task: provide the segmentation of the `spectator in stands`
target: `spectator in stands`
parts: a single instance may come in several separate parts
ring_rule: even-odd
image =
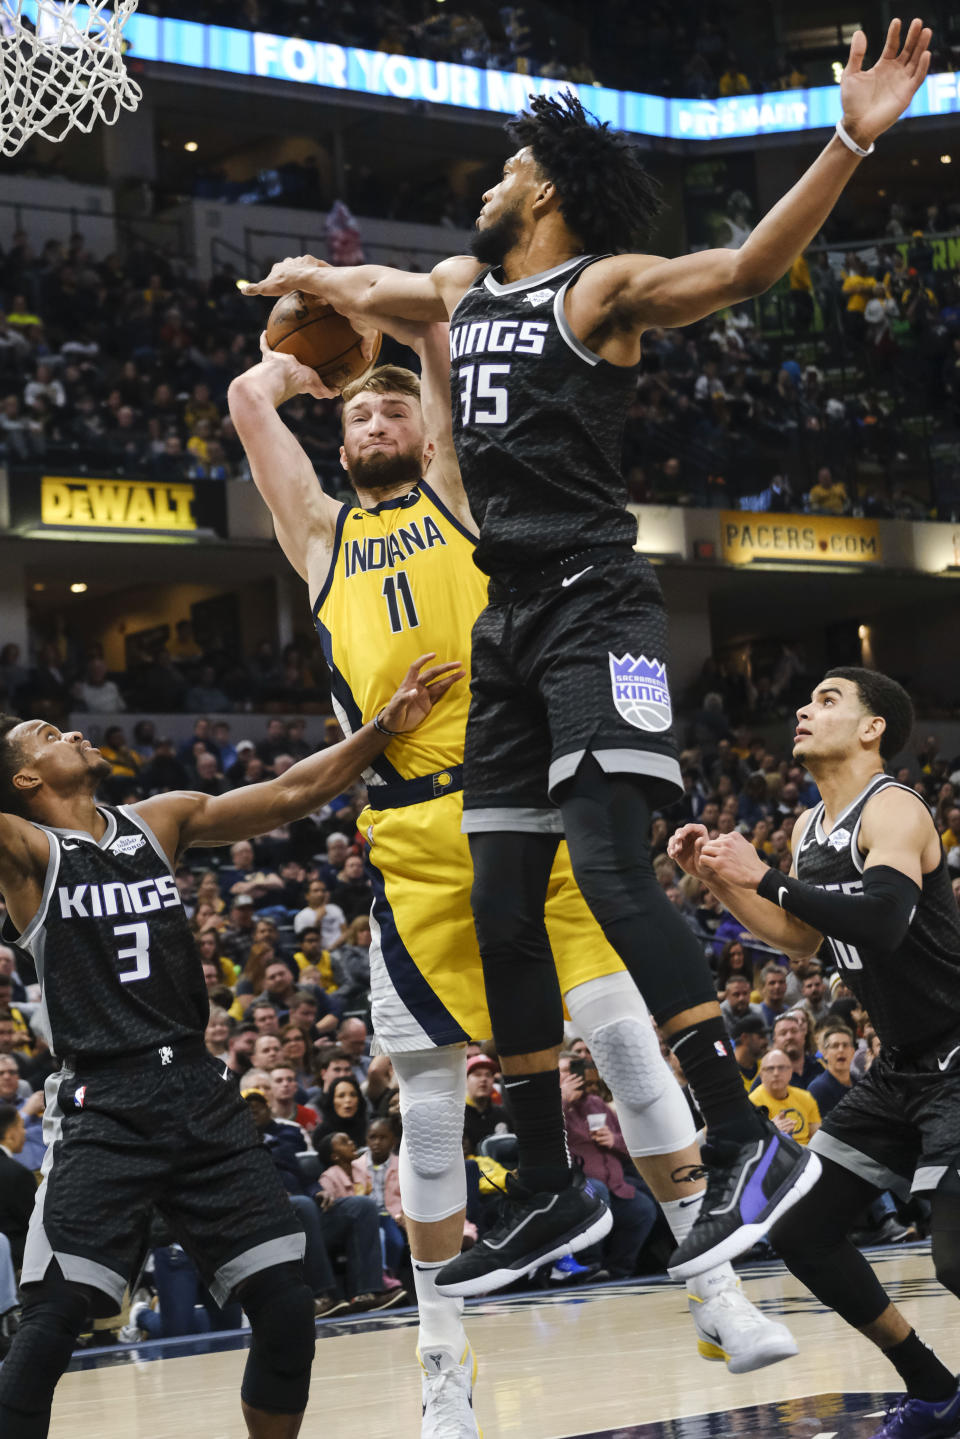
[[[752,1089],[749,1096],[754,1104],[765,1109],[776,1126],[801,1144],[806,1145],[820,1126],[820,1115],[816,1102],[807,1091],[790,1084],[792,1062],[784,1052],[778,1049],[770,1049],[760,1062],[761,1085]]]
[[[342,942],[331,951],[330,960],[336,987],[337,1000],[344,1012],[367,1009],[369,1004],[370,972],[369,952],[371,941],[370,921],[366,914],[362,914],[349,923],[343,933]]]
[[[588,1092],[584,1074],[570,1071],[572,1055],[560,1057],[559,1064],[566,1130],[571,1156],[582,1165],[585,1175],[609,1203],[614,1223],[604,1248],[604,1265],[612,1278],[627,1278],[635,1273],[639,1254],[657,1218],[657,1205],[633,1167],[615,1112],[595,1093]]]
[[[9,1240],[14,1267],[19,1268],[22,1264],[27,1232],[36,1196],[36,1183],[32,1174],[15,1160],[22,1149],[25,1138],[24,1122],[17,1110],[10,1104],[0,1104],[0,1232]]]
[[[396,1152],[397,1136],[392,1122],[385,1118],[377,1118],[370,1123],[367,1133],[368,1151],[357,1158],[356,1169],[378,1209],[381,1237],[384,1248],[385,1270],[392,1276],[397,1276],[406,1248],[405,1220],[402,1209],[399,1178],[399,1160]]]
[[[832,515],[841,515],[847,513],[850,507],[846,489],[842,481],[834,479],[829,468],[825,466],[818,471],[817,480],[810,490],[808,496],[809,506],[812,512]]]
[[[347,917],[340,906],[331,902],[327,885],[321,878],[309,880],[306,889],[306,906],[295,915],[294,928],[298,934],[308,928],[319,928],[323,949],[330,951],[336,945],[347,924]]]
[[[370,1182],[363,1166],[357,1162],[357,1145],[346,1130],[328,1134],[319,1142],[318,1153],[328,1166],[321,1175],[317,1199],[321,1206],[321,1222],[326,1243],[331,1248],[343,1244],[347,1255],[349,1291],[357,1295],[350,1306],[357,1310],[375,1310],[397,1305],[405,1300],[406,1292],[394,1283],[388,1285],[384,1278],[379,1233],[379,1211],[377,1203],[365,1190]],[[361,1231],[358,1225],[358,1216],[362,1213],[365,1222]],[[371,1216],[373,1223],[371,1234],[369,1221]]]
[[[103,658],[91,658],[86,667],[84,679],[77,681],[73,688],[73,700],[89,713],[102,714],[116,713],[125,711],[126,705],[116,683],[109,678],[107,666]]]
[[[349,853],[349,841],[347,836],[339,832],[333,832],[327,838],[325,845],[326,858],[318,862],[317,867],[318,878],[329,888],[337,882],[337,878]],[[335,744],[340,739],[339,726],[334,720],[338,738],[326,742]]]
[[[312,1046],[308,1047],[307,1037],[299,1024],[291,1022],[282,1027],[280,1035],[282,1050],[282,1058],[294,1072],[299,1089],[305,1092],[314,1087],[315,1079],[311,1066]]]
[[[266,1002],[273,1006],[281,1024],[286,1023],[293,1000],[297,993],[296,982],[287,961],[276,959],[265,968],[260,1003]]]
[[[268,1073],[281,1057],[281,1045],[278,1033],[258,1031],[255,1037],[251,1057],[251,1066],[256,1069],[261,1069]]]
[[[853,1032],[839,1021],[827,1021],[820,1032],[820,1047],[826,1066],[824,1070],[810,1082],[808,1091],[817,1103],[821,1116],[825,1117],[847,1093],[854,1082],[851,1072],[851,1066],[856,1049]]]
[[[766,1021],[759,1004],[750,1003],[751,983],[745,975],[734,973],[728,978],[720,1008],[722,1017],[729,1033],[731,1033],[735,1022],[741,1020],[748,1014],[755,1014],[766,1025]]]
[[[226,1062],[227,1067],[239,1078],[249,1071],[253,1049],[257,1036],[257,1031],[253,1023],[239,1023],[228,1036],[227,1047],[228,1056]]]
[[[205,1044],[209,1053],[228,1066],[230,1061],[229,1042],[232,1023],[226,1010],[218,1006],[211,1006],[205,1032]]]
[[[311,1107],[297,1101],[298,1080],[295,1069],[281,1056],[269,1071],[272,1089],[270,1105],[273,1117],[297,1124],[303,1133],[303,1148],[312,1149],[310,1135],[319,1123],[319,1113]]]
[[[318,1051],[317,1069],[320,1080],[320,1089],[327,1093],[340,1078],[354,1077],[352,1062],[348,1053],[337,1045],[330,1045],[325,1052]]]
[[[780,965],[774,962],[768,962],[761,971],[760,1008],[761,1015],[768,1028],[768,1032],[772,1032],[774,1021],[787,1010],[785,995],[786,989],[786,970]]]
[[[501,1104],[497,1102],[498,1097],[495,1093],[494,1078],[498,1071],[495,1061],[483,1054],[478,1054],[467,1060],[465,1123],[465,1141],[470,1155],[478,1154],[483,1139],[493,1134],[509,1132],[509,1126]]]
[[[826,990],[821,965],[816,961],[809,961],[802,978],[802,996],[803,1006],[809,1013],[816,1030],[827,1020],[831,1006],[831,1000]]]
[[[373,896],[371,881],[366,873],[363,861],[358,855],[348,855],[338,876],[337,884],[332,888],[331,899],[343,912],[348,923],[360,916],[369,914]]]
[[[803,1010],[787,1012],[777,1017],[773,1024],[772,1044],[787,1054],[793,1067],[790,1082],[791,1086],[805,1089],[822,1072],[822,1068],[807,1048],[808,1027],[806,1014]]]
[[[242,969],[245,965],[253,942],[254,911],[252,898],[247,894],[242,893],[233,899],[229,911],[229,921],[221,933],[221,945],[223,952],[231,961]]]
[[[342,1131],[350,1137],[358,1149],[364,1146],[366,1139],[367,1115],[366,1105],[359,1085],[351,1074],[336,1079],[319,1097],[321,1120],[313,1136],[314,1145],[319,1153],[323,1139],[332,1134]]]
[[[337,1045],[350,1059],[353,1073],[358,1083],[365,1082],[371,1061],[368,1052],[368,1033],[366,1025],[363,1020],[357,1017],[344,1018],[337,1031]]]
[[[768,1033],[761,1016],[754,1014],[748,1014],[730,1025],[729,1032],[734,1044],[734,1054],[744,1082],[745,1087],[749,1090],[759,1076],[759,1063],[769,1047]]]

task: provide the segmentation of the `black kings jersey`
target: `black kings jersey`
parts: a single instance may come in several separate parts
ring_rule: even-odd
[[[26,949],[34,959],[42,994],[39,1026],[56,1056],[112,1057],[136,1053],[204,1034],[209,1008],[202,972],[173,873],[154,834],[130,807],[99,806],[107,828],[99,842],[82,832],[36,826],[49,838],[49,859],[40,910],[19,936],[7,918],[1,937]]]
[[[933,1046],[938,1037],[960,1032],[960,917],[943,855],[937,868],[924,876],[921,896],[902,946],[893,954],[860,949],[832,938],[827,942],[841,977],[865,1007],[882,1044],[913,1055]],[[859,847],[861,820],[866,803],[881,790],[893,786],[906,789],[920,803],[924,803],[915,793],[883,774],[876,776],[840,817],[829,834],[824,833],[822,801],[807,819],[796,861],[798,878],[824,889],[840,889],[847,894],[861,894],[864,859]]]
[[[620,462],[624,421],[636,392],[637,368],[613,366],[588,350],[573,333],[563,311],[567,291],[598,256],[584,256],[540,274],[504,284],[490,270],[482,272],[460,300],[450,320],[451,390],[454,437],[463,483],[481,533],[474,560],[485,573],[503,575],[545,566],[590,547],[634,547],[638,524],[626,511],[627,495]]]

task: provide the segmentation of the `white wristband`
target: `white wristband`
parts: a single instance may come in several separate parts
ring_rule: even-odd
[[[841,141],[848,149],[859,157],[864,158],[874,153],[875,148],[875,144],[871,143],[869,149],[864,149],[859,146],[848,133],[843,126],[842,121],[838,121],[836,127],[836,132]]]

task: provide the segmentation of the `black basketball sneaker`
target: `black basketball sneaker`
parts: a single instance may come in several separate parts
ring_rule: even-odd
[[[730,1142],[706,1143],[702,1149],[704,1168],[691,1171],[689,1178],[706,1177],[707,1185],[700,1213],[689,1234],[675,1251],[668,1272],[673,1279],[689,1279],[725,1261],[732,1260],[749,1250],[814,1186],[822,1170],[819,1158],[768,1123],[764,1135],[741,1146]]]
[[[578,1169],[569,1187],[557,1193],[532,1193],[509,1174],[499,1222],[478,1243],[443,1267],[437,1278],[436,1290],[445,1296],[468,1297],[494,1292],[529,1274],[541,1266],[595,1244],[611,1231],[613,1220],[609,1209]]]

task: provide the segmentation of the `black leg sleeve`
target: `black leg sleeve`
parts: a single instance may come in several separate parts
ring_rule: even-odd
[[[960,1298],[960,1194],[938,1191],[931,1196],[931,1246],[936,1275],[939,1282],[952,1293]]]
[[[21,1324],[0,1372],[0,1434],[5,1439],[45,1439],[49,1431],[51,1409],[55,1387],[70,1361],[76,1341],[91,1310],[94,1293],[85,1287],[67,1281],[54,1260],[42,1281],[24,1286]]]
[[[860,1213],[877,1194],[876,1187],[821,1154],[822,1176],[807,1196],[800,1200],[771,1232],[771,1241],[789,1269],[815,1296],[859,1330],[875,1322],[891,1302],[868,1262],[847,1236]]]
[[[651,813],[643,776],[604,772],[594,757],[588,753],[573,776],[561,788],[558,797],[575,877],[590,909],[644,997],[655,1019],[660,1023],[689,1008],[717,1000],[716,987],[702,947],[656,879],[649,851]]]
[[[472,904],[483,968],[486,994],[497,1051],[504,1056],[534,1053],[563,1043],[562,997],[543,917],[549,878],[559,841],[556,835],[509,832],[471,833],[470,846],[474,869]]]

